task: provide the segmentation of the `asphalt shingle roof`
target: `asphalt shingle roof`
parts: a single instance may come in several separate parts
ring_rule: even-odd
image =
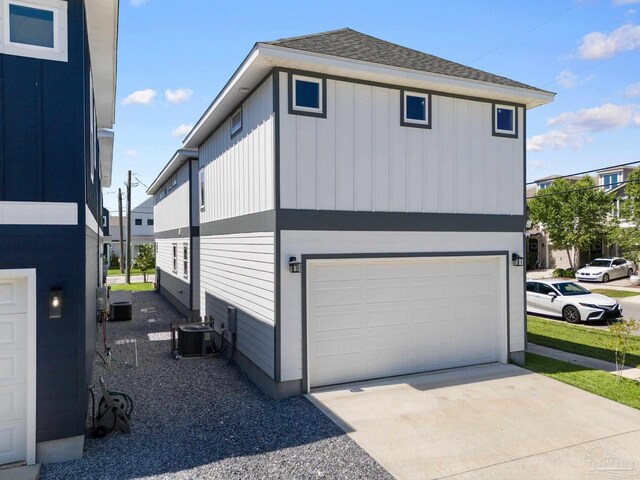
[[[543,92],[545,91],[501,76],[496,75],[389,42],[346,28],[338,30],[296,37],[286,38],[262,43],[288,48],[322,54],[385,65],[474,80]]]

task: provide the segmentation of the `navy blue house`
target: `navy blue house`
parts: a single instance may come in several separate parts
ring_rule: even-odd
[[[88,385],[91,381],[96,339],[96,287],[102,283],[102,187],[110,186],[115,102],[118,0],[0,0],[0,195],[0,413],[0,464],[61,461],[82,456],[87,410]]]

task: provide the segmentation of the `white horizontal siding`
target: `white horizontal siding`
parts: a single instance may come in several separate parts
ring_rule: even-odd
[[[156,239],[157,250],[156,255],[156,267],[160,268],[164,271],[163,275],[171,275],[184,281],[189,281],[190,259],[190,241],[188,237],[185,238]],[[173,244],[177,245],[177,271],[173,273]],[[187,268],[185,272],[183,262],[183,248],[185,245],[187,249]]]
[[[209,222],[273,209],[275,184],[274,171],[274,128],[273,81],[270,76],[242,105],[242,130],[236,137],[231,138],[229,120],[225,121],[199,148],[199,163],[205,177],[205,207],[200,216],[201,223]]]
[[[280,149],[281,208],[306,209],[443,213],[523,214],[523,109],[519,108],[519,139],[493,137],[492,132],[492,107],[491,103],[432,95],[432,130],[400,126],[400,90],[327,79],[327,119],[288,114],[287,73],[280,73],[281,144]]]
[[[279,266],[281,273],[281,381],[302,379],[302,309],[301,284],[303,275],[291,274],[288,270],[288,256],[296,256],[300,258],[302,254],[342,253],[369,253],[464,252],[499,251],[518,252],[522,250],[522,233],[450,232],[402,232],[400,235],[396,232],[309,231],[281,231],[281,262]],[[510,348],[511,352],[524,350],[524,287],[522,267],[512,267],[509,261],[509,282]]]
[[[274,339],[275,311],[274,259],[275,252],[273,232],[262,232],[224,235],[204,236],[200,238],[200,298],[202,314],[225,317],[226,304],[238,308],[238,350],[246,356],[268,374],[274,377]]]
[[[170,190],[164,198],[160,199],[160,190],[154,194],[154,232],[161,232],[181,228],[189,228],[189,162],[181,166],[177,173],[177,185]]]

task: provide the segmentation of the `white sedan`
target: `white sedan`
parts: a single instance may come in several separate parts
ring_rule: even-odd
[[[527,312],[532,313],[560,317],[570,323],[578,323],[582,321],[593,321],[618,318],[622,317],[622,309],[616,301],[604,295],[592,293],[580,285],[566,280],[555,279],[553,280],[527,280]]]
[[[612,279],[628,277],[634,273],[636,265],[632,262],[623,258],[598,258],[576,272],[575,277],[580,281],[600,281],[605,283]]]

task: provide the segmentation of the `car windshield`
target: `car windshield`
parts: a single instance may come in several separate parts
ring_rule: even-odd
[[[559,283],[553,285],[563,296],[585,295],[591,293],[590,291],[574,283],[570,282],[563,283]]]
[[[595,260],[588,264],[588,266],[595,267],[610,267],[611,265],[611,260],[595,259],[597,260]]]

